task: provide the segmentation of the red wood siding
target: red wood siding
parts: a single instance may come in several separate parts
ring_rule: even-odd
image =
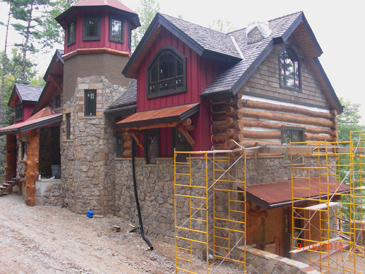
[[[224,64],[200,56],[175,36],[164,28],[160,33],[139,67],[137,79],[138,83],[137,88],[137,111],[144,111],[174,106],[182,105],[199,102],[201,105],[199,115],[194,115],[193,124],[197,127],[191,134],[194,139],[196,144],[193,150],[210,150],[211,146],[210,139],[210,128],[211,124],[210,115],[210,102],[202,100],[199,96],[204,89],[218,74],[224,68]],[[149,64],[158,50],[164,46],[172,46],[179,50],[187,59],[186,65],[187,67],[186,73],[187,81],[187,91],[183,93],[175,94],[151,99],[147,99],[146,92],[147,81],[146,76],[146,71]],[[161,156],[165,155],[169,156],[169,150],[172,151],[169,144],[161,142],[160,149]],[[160,133],[160,137],[165,133],[161,128]]]
[[[24,104],[23,102],[23,119],[18,121],[15,120],[15,107],[14,110],[14,123],[16,124],[22,122],[26,120],[30,117],[33,110],[35,106],[35,104]],[[16,103],[20,102],[19,99],[18,99]]]
[[[124,44],[109,41],[109,14],[99,12],[101,17],[100,41],[83,41],[83,16],[86,14],[96,14],[96,12],[80,12],[75,16],[67,18],[66,25],[64,44],[64,55],[77,49],[90,48],[106,48],[121,51],[127,52],[131,53],[128,44],[129,35],[128,37],[129,27],[129,19],[130,18],[111,13],[110,14],[124,20]],[[67,23],[75,18],[76,16],[76,32],[75,43],[67,47]]]

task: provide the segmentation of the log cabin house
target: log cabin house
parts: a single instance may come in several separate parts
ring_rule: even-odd
[[[0,135],[7,135],[7,158],[5,178],[9,182],[14,176],[18,181],[20,174],[11,171],[13,167],[19,165],[22,158],[16,157],[15,144],[26,138],[28,146],[24,187],[27,205],[36,205],[35,183],[40,173],[49,174],[50,164],[62,165],[57,200],[74,212],[85,214],[89,208],[100,214],[114,214],[134,221],[136,217],[132,183],[132,139],[136,144],[136,174],[144,222],[153,238],[169,242],[174,242],[174,188],[173,151],[231,150],[243,145],[246,149],[261,147],[247,154],[246,172],[247,192],[247,243],[262,249],[268,244],[275,243],[274,253],[288,257],[290,236],[289,219],[291,207],[290,178],[290,161],[285,153],[268,149],[265,145],[282,147],[291,142],[337,141],[336,115],[342,112],[342,107],[319,60],[322,50],[302,11],[265,22],[254,23],[245,28],[225,34],[163,14],[157,14],[132,55],[131,48],[131,31],[140,25],[138,15],[116,0],[82,0],[55,18],[65,30],[64,51],[57,50],[45,75],[46,84],[30,118],[24,122],[0,129]],[[295,165],[311,164],[311,159],[297,157]],[[239,175],[242,167],[238,166],[236,171]],[[349,190],[345,187],[339,191]]]

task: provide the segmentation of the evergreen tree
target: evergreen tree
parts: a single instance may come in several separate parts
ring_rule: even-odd
[[[26,71],[30,64],[28,59],[29,55],[34,53],[37,51],[34,45],[34,39],[39,39],[41,36],[41,32],[40,27],[42,23],[42,14],[41,12],[37,14],[39,10],[49,4],[49,0],[13,0],[13,3],[11,7],[12,16],[18,22],[11,24],[14,28],[23,38],[23,42],[15,45],[20,48],[22,53],[21,60],[21,72],[20,83],[27,83],[27,78]]]

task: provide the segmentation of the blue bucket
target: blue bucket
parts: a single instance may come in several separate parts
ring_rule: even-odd
[[[88,218],[93,218],[93,211],[92,210],[88,210],[87,215]]]

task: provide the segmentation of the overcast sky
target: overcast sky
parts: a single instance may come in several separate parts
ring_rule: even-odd
[[[209,0],[158,0],[161,12],[175,17],[182,15],[183,19],[200,25],[207,26],[215,20],[220,19],[229,21],[237,28],[244,28],[250,22],[256,20],[269,20],[299,11],[303,11],[323,51],[323,55],[319,58],[338,96],[362,104],[360,110],[363,117],[361,123],[365,126],[365,88],[360,84],[365,72],[364,27],[365,27],[363,1],[359,0],[340,1],[318,0],[303,0],[299,1],[293,0],[256,0],[252,1],[236,0],[215,1]],[[47,56],[40,58],[39,74],[43,75],[53,55],[54,51]],[[121,2],[131,9],[136,10],[140,0],[121,0]],[[5,21],[8,9],[5,3],[0,3],[0,20]],[[4,46],[5,28],[0,26],[0,51]],[[10,44],[15,43],[16,37],[10,38]]]

